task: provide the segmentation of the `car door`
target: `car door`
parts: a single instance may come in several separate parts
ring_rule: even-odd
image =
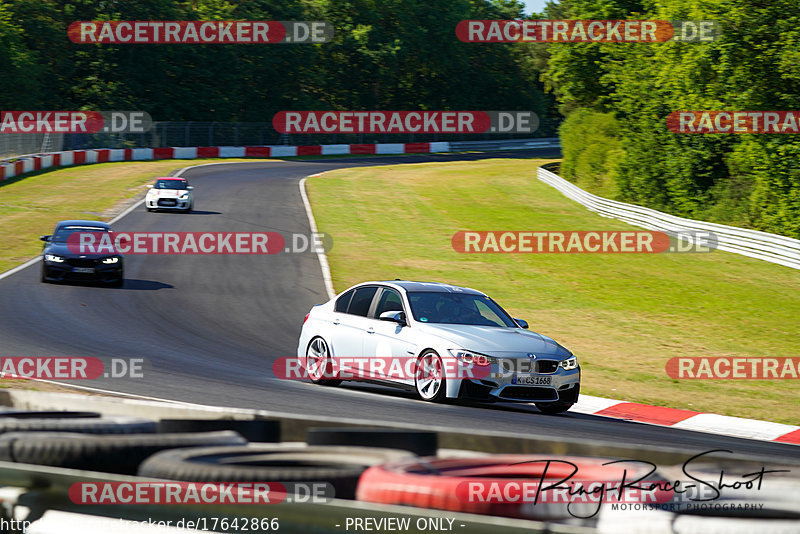
[[[345,311],[333,311],[331,342],[333,354],[339,362],[342,359],[363,357],[363,348],[366,331],[370,321],[367,316],[372,306],[373,300],[378,290],[378,286],[362,286],[353,290]],[[336,308],[340,310],[344,309],[344,302],[340,307],[338,300]],[[343,365],[345,371],[349,366]]]
[[[416,351],[416,344],[413,339],[413,333],[409,326],[401,326],[395,322],[380,320],[380,314],[387,311],[404,311],[408,317],[400,292],[391,288],[383,287],[376,297],[375,306],[370,315],[369,323],[367,327],[363,350],[365,356],[379,358],[386,372],[379,376],[379,378],[395,382],[408,383],[413,384],[413,368]]]

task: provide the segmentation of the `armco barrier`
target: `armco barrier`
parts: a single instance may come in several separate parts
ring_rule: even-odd
[[[286,157],[316,155],[381,154],[399,154],[445,152],[449,150],[449,142],[425,143],[391,143],[366,145],[362,144],[293,146],[247,146],[181,147],[159,148],[117,149],[92,149],[27,155],[15,160],[0,164],[0,181],[30,172],[53,167],[108,162],[171,159],[268,157]]]
[[[800,240],[770,233],[699,221],[678,217],[652,209],[598,197],[585,191],[550,171],[540,167],[537,172],[538,179],[562,192],[564,195],[603,216],[618,219],[633,225],[664,232],[674,236],[682,232],[711,232],[716,236],[718,249],[778,264],[800,270]]]

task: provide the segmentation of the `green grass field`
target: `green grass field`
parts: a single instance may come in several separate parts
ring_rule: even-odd
[[[51,233],[57,221],[68,219],[110,220],[125,202],[145,193],[144,185],[157,177],[187,166],[222,161],[217,159],[203,160],[172,160],[106,163],[69,167],[22,176],[0,183],[0,272],[6,271],[40,253],[42,245],[37,236]],[[252,159],[232,160],[223,161],[258,161]]]
[[[536,179],[536,168],[547,160],[500,159],[475,162],[432,163],[339,170],[308,180],[309,195],[319,230],[333,235],[334,247],[328,256],[336,291],[365,280],[401,278],[448,282],[484,290],[516,316],[528,320],[532,329],[553,337],[578,355],[584,372],[582,393],[631,401],[795,424],[800,423],[798,380],[747,381],[741,380],[673,380],[664,372],[667,359],[678,356],[800,357],[800,274],[797,270],[724,252],[679,254],[463,254],[453,251],[450,238],[459,230],[635,230],[639,228],[594,214]]]

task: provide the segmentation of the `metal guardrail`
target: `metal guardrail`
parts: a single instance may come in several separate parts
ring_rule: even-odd
[[[553,187],[590,210],[606,217],[615,218],[637,226],[674,235],[691,232],[711,232],[716,237],[718,249],[778,264],[800,270],[800,240],[765,232],[688,219],[668,214],[652,209],[603,198],[589,193],[545,168],[541,167],[537,169],[537,179]]]
[[[452,151],[473,150],[512,150],[560,148],[560,140],[557,138],[529,138],[527,139],[480,140],[472,141],[450,141],[450,148]]]

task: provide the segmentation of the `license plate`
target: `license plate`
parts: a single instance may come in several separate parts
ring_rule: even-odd
[[[81,267],[74,267],[72,272],[79,273],[95,273],[95,268]]]
[[[548,376],[536,376],[525,375],[521,376],[517,376],[515,383],[525,385],[551,385],[552,377]]]

